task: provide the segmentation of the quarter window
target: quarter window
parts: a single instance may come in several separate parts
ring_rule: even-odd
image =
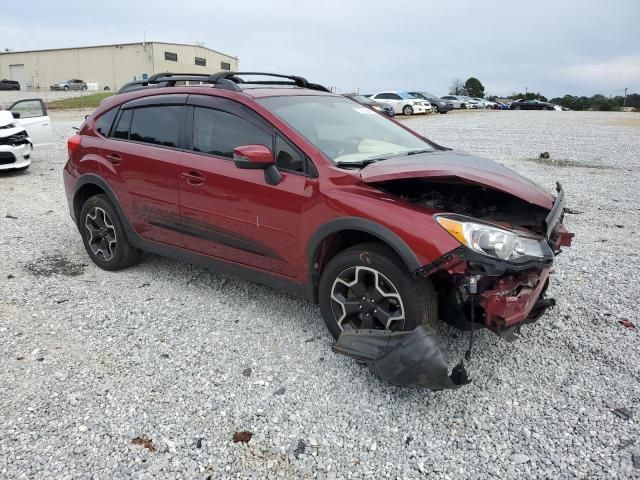
[[[208,108],[195,107],[193,123],[193,151],[229,158],[233,158],[233,149],[238,146],[254,144],[264,145],[272,149],[272,136],[241,117],[225,112]]]
[[[131,121],[133,114],[133,110],[123,110],[111,135],[114,138],[126,140],[129,138],[129,132]]]
[[[105,137],[108,136],[115,117],[118,110],[117,108],[113,108],[102,115],[97,119],[96,124],[96,131],[101,135]]]
[[[130,140],[157,145],[169,147],[177,147],[182,106],[155,106],[151,107],[142,107],[134,109],[133,119],[131,123]]]
[[[166,59],[164,60],[177,62],[178,58],[176,53],[164,51],[164,58]]]
[[[297,150],[290,146],[288,142],[287,142],[278,135],[276,137],[276,165],[279,169],[289,171],[303,173],[305,172],[305,163],[304,158]]]

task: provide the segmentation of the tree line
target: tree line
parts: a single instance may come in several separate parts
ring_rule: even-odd
[[[590,97],[584,96],[576,96],[568,94],[561,97],[557,97],[549,99],[539,93],[528,92],[526,93],[515,93],[505,98],[513,100],[524,99],[531,100],[536,99],[542,101],[564,106],[572,110],[592,110],[605,111],[620,110],[623,106],[630,107],[640,110],[640,94],[634,93],[627,95],[626,102],[624,96],[618,95],[611,98],[601,94],[596,94]],[[481,82],[475,77],[470,77],[464,82],[459,79],[454,79],[449,89],[449,94],[454,95],[467,95],[471,97],[485,98],[485,89]],[[498,97],[494,95],[486,95],[487,100],[493,101]]]

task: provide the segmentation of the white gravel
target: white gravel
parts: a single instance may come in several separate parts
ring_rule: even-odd
[[[487,332],[479,333],[471,369],[473,383],[459,390],[435,393],[383,385],[366,369],[334,353],[317,307],[267,288],[148,254],[139,266],[117,273],[104,272],[91,264],[68,214],[61,178],[72,121],[69,116],[54,117],[56,146],[33,154],[34,165],[24,174],[0,174],[0,425],[0,478],[403,478],[481,479],[486,478],[640,478],[640,469],[633,466],[632,454],[640,461],[640,330],[626,329],[617,322],[625,318],[638,325],[640,184],[640,127],[619,124],[638,115],[570,112],[471,112],[410,119],[408,124],[440,143],[493,157],[551,189],[557,179],[565,186],[570,207],[583,213],[567,217],[568,227],[576,233],[575,244],[558,258],[550,293],[559,304],[511,345]],[[546,150],[564,166],[530,161]],[[452,330],[442,329],[459,351],[467,341]],[[231,442],[234,432],[253,432],[249,444]],[[634,417],[624,421],[611,410],[627,407]]]

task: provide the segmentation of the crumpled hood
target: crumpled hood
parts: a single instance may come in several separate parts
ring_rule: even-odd
[[[497,190],[517,197],[527,202],[544,208],[551,209],[555,197],[550,193],[529,180],[495,161],[475,156],[462,151],[438,151],[395,158],[371,164],[360,170],[361,179],[366,183],[373,184],[393,180],[420,178],[437,180],[451,178],[456,178]]]

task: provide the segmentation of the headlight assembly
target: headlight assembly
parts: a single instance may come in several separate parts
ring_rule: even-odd
[[[509,262],[520,263],[532,260],[550,260],[554,257],[551,249],[543,238],[530,236],[494,225],[459,215],[436,215],[435,218],[439,225],[465,246],[477,253]]]

